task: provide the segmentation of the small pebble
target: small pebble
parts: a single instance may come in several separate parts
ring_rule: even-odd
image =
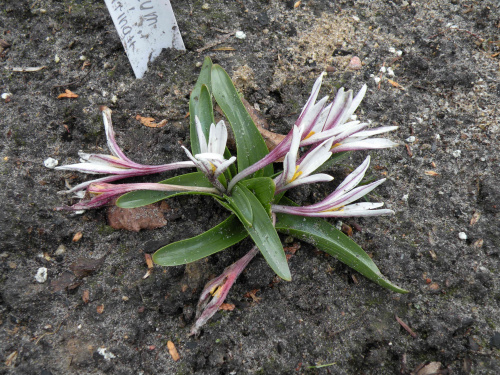
[[[454,150],[452,154],[455,158],[459,158],[461,155],[461,150],[456,150],[455,151]]]
[[[380,72],[385,73],[386,73],[387,70],[385,66],[383,66],[380,68]]]
[[[204,10],[206,10],[210,9],[210,5],[208,3],[204,3],[201,8]]]
[[[352,57],[349,63],[348,68],[354,70],[360,70],[362,67],[361,61],[359,57],[355,56],[353,57]]]
[[[115,95],[113,95],[111,99],[111,102],[114,104],[116,104],[117,100],[118,102],[118,97]]]
[[[199,62],[196,62],[195,66],[199,68],[200,67],[202,66],[202,62],[201,61],[197,61]]]
[[[352,20],[356,20],[354,21],[358,22],[360,21],[360,18],[356,16],[351,17],[354,19]]]
[[[60,61],[60,57],[56,54],[54,57],[54,61],[55,63],[59,63]]]
[[[47,268],[43,267],[39,268],[36,275],[35,276],[35,280],[39,283],[44,283],[47,279]]]
[[[394,47],[390,47],[388,51],[391,53],[394,53],[392,54],[396,53],[396,49]]]
[[[373,78],[376,84],[378,84],[381,80],[381,78],[377,76],[374,76]]]
[[[12,95],[11,93],[2,93],[1,96],[2,99],[5,100],[9,99]]]
[[[439,290],[439,284],[436,283],[432,283],[429,285],[429,289],[435,291]]]
[[[235,37],[238,39],[246,39],[246,34],[242,31],[238,31],[235,33]]]
[[[58,165],[58,161],[57,160],[50,157],[44,161],[45,168],[46,167],[52,169],[56,167]]]
[[[54,255],[58,256],[64,254],[66,252],[66,248],[63,244],[59,245],[54,254]]]
[[[463,240],[467,240],[468,237],[467,236],[465,232],[460,232],[458,235],[459,239]]]
[[[415,136],[411,136],[407,138],[406,141],[406,142],[411,143],[415,142],[416,139]]]
[[[98,348],[97,352],[104,357],[104,359],[109,361],[111,359],[116,357],[113,353],[109,352],[108,352],[106,348]]]
[[[402,52],[403,53],[401,50],[397,50],[399,51],[396,51],[396,55],[398,56],[402,56]]]
[[[404,194],[406,195],[403,195],[402,199],[403,201],[407,201],[409,197],[409,194]]]
[[[390,67],[388,68],[387,69],[387,75],[393,77],[395,74],[392,68]]]
[[[83,55],[82,54],[79,58],[79,60],[83,61],[87,60],[87,57]]]

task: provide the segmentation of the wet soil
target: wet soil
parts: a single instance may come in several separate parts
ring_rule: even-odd
[[[11,44],[0,52],[0,92],[12,95],[0,101],[0,202],[0,299],[0,373],[27,374],[408,374],[424,362],[441,362],[443,374],[498,374],[500,370],[500,183],[499,124],[500,12],[497,1],[276,1],[171,1],[188,51],[164,50],[142,80],[136,80],[103,1],[0,1],[0,38]],[[145,255],[167,243],[197,235],[223,220],[228,213],[205,197],[180,197],[170,200],[166,227],[138,232],[115,230],[108,225],[105,209],[74,215],[52,209],[71,200],[56,193],[86,177],[45,168],[43,161],[51,156],[62,164],[76,163],[79,151],[108,153],[98,105],[111,107],[119,144],[132,160],[156,165],[185,159],[179,144],[189,144],[188,99],[205,55],[227,70],[246,99],[260,110],[274,132],[287,133],[304,104],[315,78],[326,68],[329,72],[320,94],[331,95],[341,86],[356,90],[366,83],[369,90],[357,113],[360,120],[400,127],[388,137],[403,144],[395,149],[372,152],[371,178],[388,178],[370,199],[383,201],[396,212],[395,216],[344,220],[355,229],[352,238],[368,252],[387,278],[410,291],[407,295],[390,293],[304,242],[289,261],[293,281],[278,281],[261,256],[254,258],[226,299],[236,309],[217,313],[196,338],[188,336],[199,294],[205,283],[250,249],[250,241],[191,265],[156,269],[147,279]],[[336,178],[332,184],[298,189],[291,195],[303,204],[317,201],[368,154],[357,151],[330,171]],[[162,129],[147,128],[134,118],[138,115],[169,121]],[[74,275],[82,259],[93,260],[91,270]],[[40,266],[48,269],[47,281],[39,284],[34,278]],[[181,358],[174,363],[166,342],[173,341]],[[67,88],[79,95],[77,99],[56,99]],[[35,72],[15,72],[16,67],[46,67]],[[360,57],[361,69],[348,67],[353,56]],[[149,178],[152,182],[173,176],[174,172]],[[231,33],[243,30],[247,39],[236,39]],[[413,331],[414,337],[396,320],[396,315]],[[106,360],[101,348],[115,356]],[[380,71],[391,67],[395,76]]]

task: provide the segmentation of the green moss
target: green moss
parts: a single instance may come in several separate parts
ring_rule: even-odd
[[[103,224],[98,229],[98,233],[101,235],[109,235],[111,234],[116,230],[110,226]],[[125,249],[126,251],[126,248]]]

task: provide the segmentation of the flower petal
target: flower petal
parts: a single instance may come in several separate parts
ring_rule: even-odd
[[[203,131],[201,123],[198,117],[199,116],[195,116],[195,120],[196,130],[199,142],[200,152],[203,153],[208,152],[207,143],[205,135]]]
[[[320,182],[328,182],[333,180],[333,177],[329,175],[319,173],[321,174],[316,174],[295,180],[290,183],[286,184],[283,189],[275,190],[278,192],[282,192],[281,191],[290,189],[291,188],[305,184],[315,183]]]
[[[133,163],[131,160],[126,157],[119,147],[115,139],[115,134],[113,129],[111,115],[112,111],[107,107],[101,105],[100,110],[102,111],[104,127],[105,127],[105,131],[107,142],[108,147],[113,155],[128,162]]]
[[[378,149],[389,148],[399,146],[399,144],[384,138],[371,138],[358,141],[360,140],[351,139],[353,140],[348,139],[342,143],[338,146],[335,147],[331,150],[335,153],[346,151],[364,150],[373,149]]]

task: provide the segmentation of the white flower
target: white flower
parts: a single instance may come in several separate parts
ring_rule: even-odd
[[[309,183],[330,181],[334,178],[326,174],[320,174],[310,175],[327,160],[328,160],[333,153],[329,150],[332,146],[332,140],[327,140],[309,151],[304,157],[299,160],[297,158],[303,130],[294,125],[292,141],[289,152],[286,155],[283,163],[284,167],[283,173],[275,179],[277,193],[299,185]]]
[[[286,213],[295,215],[315,217],[341,217],[364,216],[376,216],[380,215],[395,214],[391,209],[377,209],[384,205],[384,203],[374,203],[366,202],[354,204],[350,204],[367,194],[385,181],[385,178],[363,186],[356,187],[362,180],[369,165],[371,157],[367,157],[363,163],[354,171],[339,185],[335,191],[328,196],[322,201],[312,205],[299,207],[278,205],[272,205],[272,211],[276,213]]]
[[[211,182],[215,184],[217,188],[221,188],[221,186],[216,179],[237,159],[234,156],[227,160],[224,157],[224,153],[227,140],[227,129],[222,119],[217,125],[211,124],[208,143],[204,134],[198,117],[195,117],[196,128],[201,152],[193,156],[189,150],[183,146],[182,146],[187,155],[200,170],[208,177]]]

